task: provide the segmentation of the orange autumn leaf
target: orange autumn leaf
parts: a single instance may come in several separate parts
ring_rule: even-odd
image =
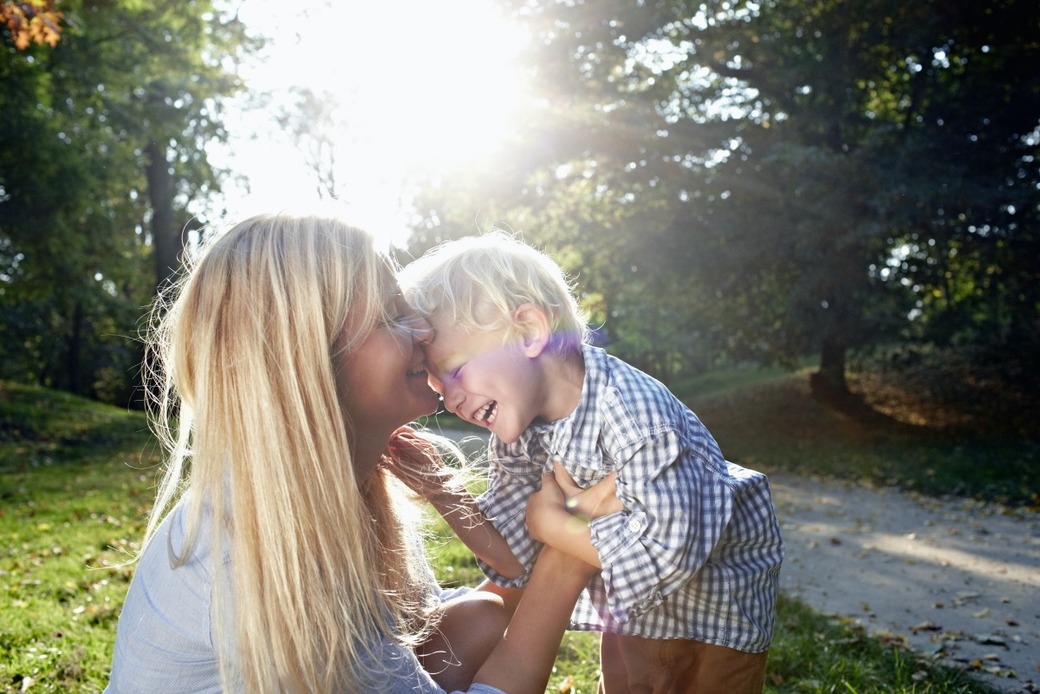
[[[16,47],[20,50],[25,50],[33,43],[40,45],[46,44],[53,48],[58,42],[61,32],[60,22],[64,14],[54,9],[54,0],[30,0],[26,2],[13,2],[4,0],[0,2],[0,23],[6,26]]]

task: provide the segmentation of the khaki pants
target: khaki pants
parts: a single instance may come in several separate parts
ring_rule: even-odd
[[[654,639],[606,633],[601,635],[601,674],[599,694],[760,694],[764,686],[767,652],[753,654],[691,640],[679,639]]]

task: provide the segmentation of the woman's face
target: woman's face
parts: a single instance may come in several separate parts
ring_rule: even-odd
[[[341,375],[338,385],[340,400],[354,426],[356,454],[374,456],[376,461],[356,460],[361,465],[374,465],[393,431],[402,425],[435,411],[438,407],[439,395],[430,388],[420,342],[429,336],[429,326],[398,295],[387,310],[390,320],[378,324],[357,349],[343,357],[339,367]],[[357,470],[362,475],[367,471]]]

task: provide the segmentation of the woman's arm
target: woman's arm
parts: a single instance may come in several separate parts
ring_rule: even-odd
[[[384,456],[385,466],[410,489],[426,500],[435,508],[470,551],[504,577],[514,578],[523,573],[523,567],[513,554],[505,540],[481,511],[472,495],[456,480],[453,471],[445,466],[433,445],[408,427],[402,427],[394,433],[388,446],[388,454]]]
[[[577,597],[596,571],[594,567],[551,547],[544,547],[538,557],[526,589],[504,636],[476,675],[475,682],[493,686],[511,694],[538,694],[544,692],[561,642]]]

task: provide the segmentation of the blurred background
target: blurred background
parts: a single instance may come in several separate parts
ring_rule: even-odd
[[[248,214],[335,199],[404,263],[441,240],[503,226],[549,252],[571,275],[603,346],[678,389],[719,368],[807,367],[813,395],[839,410],[882,405],[877,377],[916,384],[932,398],[964,403],[1016,436],[1035,439],[1040,329],[1040,21],[1033,1],[826,0],[773,2],[649,0],[401,0],[386,3],[175,0],[0,0],[0,379],[39,385],[122,406],[139,406],[140,331],[151,300],[201,238]]]

